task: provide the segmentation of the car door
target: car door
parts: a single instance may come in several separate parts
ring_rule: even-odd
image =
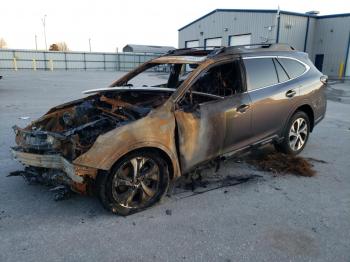
[[[294,85],[290,83],[290,79],[288,75],[276,58],[272,57],[244,57],[244,63],[246,72],[248,91],[252,104],[252,130],[255,141],[272,138],[278,134],[286,120],[289,116],[290,112],[294,107],[296,97],[299,93],[298,85]]]
[[[225,96],[218,96],[210,101],[205,101],[193,106],[190,110],[184,108],[180,104],[175,111],[175,116],[177,125],[178,147],[182,172],[186,172],[198,164],[212,159],[223,153],[234,149],[251,135],[251,118],[250,99],[248,93],[241,93]],[[196,80],[188,89],[191,90],[196,84]]]

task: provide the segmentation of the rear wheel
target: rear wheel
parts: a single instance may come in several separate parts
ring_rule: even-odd
[[[169,174],[166,162],[154,151],[138,151],[130,154],[118,161],[114,167],[110,171],[108,175],[98,178],[98,193],[101,200],[105,207],[114,213],[125,216],[139,211],[149,207],[159,201],[164,194],[165,194],[169,184]]]
[[[293,115],[288,124],[284,132],[284,140],[280,143],[275,145],[275,148],[279,151],[288,154],[296,155],[300,153],[304,148],[308,140],[310,131],[310,123],[307,114],[301,111],[298,111]]]

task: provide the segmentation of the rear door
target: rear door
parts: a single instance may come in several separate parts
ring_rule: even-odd
[[[256,141],[272,137],[278,134],[289,115],[290,111],[294,108],[295,98],[299,92],[297,85],[290,84],[290,78],[279,62],[273,57],[245,57],[244,62],[246,72],[248,91],[252,104],[252,130],[254,138]]]

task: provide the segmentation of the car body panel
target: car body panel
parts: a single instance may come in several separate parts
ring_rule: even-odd
[[[183,172],[187,172],[200,163],[205,162],[227,152],[237,149],[246,145],[248,140],[251,136],[251,111],[249,108],[244,112],[238,112],[237,109],[241,104],[249,104],[250,100],[248,94],[240,94],[226,98],[223,100],[207,102],[190,112],[185,112],[181,110],[176,110],[175,115],[178,128],[180,162]]]
[[[180,161],[183,172],[187,172],[196,165],[202,162],[204,162],[215,157],[221,153],[225,135],[226,124],[225,113],[220,107],[216,106],[211,103],[206,103],[208,104],[201,105],[192,112],[185,112],[181,110],[177,110],[175,113],[176,120],[178,128],[179,148]],[[214,103],[220,103],[222,101],[214,101]]]
[[[172,162],[174,170],[174,177],[178,177],[180,173],[179,165],[177,159],[174,133],[175,131],[175,121],[173,113],[171,111],[172,103],[167,103],[162,106],[154,110],[145,117],[127,125],[117,128],[98,137],[93,146],[84,154],[75,159],[73,163],[80,166],[92,167],[97,169],[108,170],[113,166],[120,157],[131,151],[141,148],[157,148],[163,151],[168,155]]]
[[[319,122],[324,116],[326,108],[326,101],[324,91],[325,85],[320,82],[321,73],[315,68],[304,53],[293,51],[258,51],[246,50],[246,53],[221,54],[218,52],[211,56],[200,56],[166,55],[147,62],[111,84],[108,88],[90,90],[86,93],[117,93],[149,91],[156,93],[160,91],[171,94],[164,104],[151,110],[147,115],[99,135],[90,148],[70,162],[56,155],[41,158],[38,154],[22,153],[20,149],[14,149],[16,158],[28,166],[34,166],[60,169],[68,173],[72,180],[72,187],[81,192],[85,192],[88,181],[95,178],[99,170],[108,171],[124,156],[135,150],[147,148],[157,149],[167,156],[171,163],[174,179],[192,170],[202,163],[212,160],[221,155],[238,151],[263,141],[268,141],[272,137],[281,137],[286,124],[297,109],[306,105],[312,108],[315,123]],[[180,103],[187,94],[192,95],[190,89],[202,73],[212,67],[236,59],[252,58],[257,56],[271,57],[288,56],[299,60],[308,65],[309,69],[306,73],[294,79],[274,85],[250,91],[244,86],[244,92],[225,97],[209,94],[205,95],[212,100],[195,105],[191,108],[183,108]],[[166,63],[179,64],[184,63],[199,64],[182,83],[177,89],[156,87],[130,87],[126,86],[129,79],[149,68],[151,64],[161,64]],[[43,120],[49,116],[59,115],[64,111],[73,111],[72,107],[96,96],[91,96],[52,108],[48,113],[38,120]],[[25,129],[16,128],[16,142],[21,146],[20,134],[26,132]],[[291,89],[296,90],[296,95],[292,98],[286,97],[286,92]],[[118,101],[117,106],[124,106],[122,102]],[[197,92],[192,92],[197,95],[204,95]],[[108,102],[106,97],[101,101]]]
[[[296,97],[289,98],[285,95],[287,91],[293,89],[299,94],[299,87],[296,87],[292,84],[286,83],[288,84],[276,84],[276,85],[257,90],[253,90],[249,92],[250,97],[252,101],[252,125],[253,135],[257,141],[258,140],[268,137],[276,133],[281,129],[281,125],[288,117],[293,110],[296,104]]]

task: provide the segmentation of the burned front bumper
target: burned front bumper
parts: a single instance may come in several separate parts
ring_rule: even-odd
[[[87,187],[88,182],[95,178],[97,173],[96,169],[75,165],[60,155],[58,154],[41,154],[24,152],[20,147],[13,147],[12,152],[14,158],[27,167],[33,167],[46,169],[51,170],[57,170],[58,172],[62,172],[66,175],[69,186],[75,191],[82,193],[86,193]]]

